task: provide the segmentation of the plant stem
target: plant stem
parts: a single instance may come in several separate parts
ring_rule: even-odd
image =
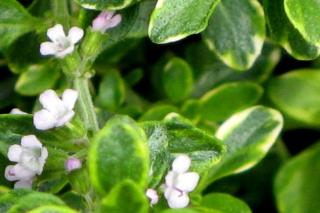
[[[83,120],[88,129],[93,131],[95,132],[99,130],[99,128],[96,115],[94,110],[94,106],[92,100],[89,89],[88,79],[83,77],[76,77],[74,81],[74,87],[79,93],[79,98],[78,103],[80,116]]]
[[[68,5],[68,1],[66,0],[51,0],[51,4],[53,12],[53,13],[55,17],[56,22],[62,24],[64,27],[69,28],[70,28],[70,19]]]

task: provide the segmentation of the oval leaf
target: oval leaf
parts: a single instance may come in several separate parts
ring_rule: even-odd
[[[209,183],[227,175],[239,173],[252,167],[262,159],[276,140],[282,128],[283,123],[283,119],[280,113],[272,109],[260,106],[256,106],[245,110],[234,115],[221,125],[216,134],[216,137],[224,142],[227,146],[227,151],[220,161],[209,173]]]
[[[272,39],[278,43],[291,55],[295,58],[299,60],[310,60],[314,59],[318,57],[320,53],[320,48],[306,41],[293,25],[292,25],[285,12],[284,5],[284,0],[264,0],[263,3],[270,34]]]
[[[257,103],[257,101],[261,98],[263,91],[262,87],[254,83],[246,82],[241,82],[239,83],[227,83],[220,86],[210,91],[204,95],[201,99],[201,103],[200,112],[202,119],[206,119],[216,121],[221,121],[227,118],[233,114]]]
[[[294,26],[302,35],[305,39],[316,45],[320,45],[320,18],[319,14],[320,8],[320,2],[317,0],[284,0],[285,10],[286,13],[291,22]]]
[[[320,184],[319,178],[320,176],[320,145],[319,143],[298,155],[288,162],[281,168],[276,177],[274,187],[275,194],[278,208],[279,212],[286,213],[298,213],[315,212],[319,212],[320,206],[319,198]]]
[[[268,93],[269,97],[274,104],[281,110],[286,114],[293,118],[297,120],[313,126],[320,126],[320,70],[303,69],[290,72],[274,79],[269,83],[268,88]]]
[[[192,90],[193,82],[193,77],[192,70],[189,64],[182,59],[178,58],[173,58],[165,65],[162,77],[162,81],[164,85],[164,90],[166,94],[172,101],[177,102],[182,100],[189,96]]]
[[[147,184],[149,164],[149,156],[146,137],[143,131],[136,124],[133,120],[126,116],[117,116],[108,121],[104,128],[97,133],[93,140],[90,148],[88,157],[90,176],[92,183],[96,190],[102,194],[109,192],[114,185],[126,179],[130,179],[136,182],[139,186],[143,187]]]
[[[172,42],[180,40],[190,35],[199,33],[207,27],[209,18],[219,0],[158,0],[156,7],[153,12],[150,19],[149,28],[148,32],[150,39],[154,42],[159,44]]]
[[[237,70],[245,70],[251,67],[261,52],[265,36],[265,22],[263,10],[258,1],[254,0],[224,0],[219,3],[210,20],[209,25],[205,32],[203,33],[203,37],[210,49],[214,50],[221,60],[227,65]]]

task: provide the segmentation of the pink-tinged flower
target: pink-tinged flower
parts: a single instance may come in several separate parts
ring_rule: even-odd
[[[41,174],[47,158],[48,156],[48,152],[46,148],[42,146],[41,142],[33,135],[29,135],[27,136],[23,136],[21,140],[21,145],[14,145],[10,146],[7,155],[9,160],[18,164],[14,165],[10,165],[6,167],[5,172],[5,178],[10,181],[17,181],[15,184],[15,188],[31,188],[34,177]]]
[[[188,206],[190,200],[188,194],[190,192],[194,190],[198,183],[199,179],[199,174],[195,172],[187,172],[191,164],[191,159],[186,155],[179,155],[173,162],[171,171],[169,171],[165,178],[165,192],[164,194],[170,208],[183,208]]]
[[[75,113],[73,110],[75,104],[78,97],[78,93],[76,90],[68,89],[64,91],[61,100],[58,96],[55,91],[51,90],[47,90],[40,95],[39,100],[44,109],[39,111],[34,114],[33,122],[36,128],[40,130],[45,130],[57,127],[61,127],[70,121],[73,117]]]
[[[115,14],[115,12],[113,11],[103,11],[94,19],[92,23],[92,27],[93,31],[98,31],[102,33],[106,32],[109,29],[115,27],[121,23],[122,18],[120,14]]]
[[[151,206],[157,204],[159,200],[159,196],[156,190],[155,190],[151,188],[149,188],[148,190],[147,188],[146,195],[148,198],[149,198]]]
[[[80,41],[84,34],[84,31],[80,28],[76,27],[72,27],[69,31],[67,37],[64,32],[62,24],[58,24],[53,27],[48,29],[47,34],[47,35],[51,41],[52,42],[45,42],[41,43],[40,49],[40,53],[43,55],[54,55],[59,58],[62,58],[71,53],[74,51],[74,47],[76,43]]]
[[[73,157],[71,157],[67,159],[65,163],[65,168],[67,172],[69,172],[80,169],[82,167],[82,163],[80,159]]]

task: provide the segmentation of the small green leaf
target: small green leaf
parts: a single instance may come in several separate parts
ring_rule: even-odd
[[[150,108],[140,117],[139,121],[148,121],[157,120],[161,120],[168,114],[172,112],[177,112],[178,110],[175,106],[166,104],[156,104]]]
[[[237,70],[243,71],[249,69],[253,64],[261,52],[265,36],[265,22],[263,10],[258,1],[254,0],[224,0],[219,3],[210,20],[209,25],[205,32],[203,33],[203,37],[210,49],[214,50],[221,60],[227,65]]]
[[[286,213],[298,213],[315,212],[319,212],[320,207],[319,198],[320,184],[319,180],[320,174],[320,144],[318,143],[304,151],[300,154],[293,158],[282,167],[279,171],[275,179],[274,188],[277,204],[279,212]]]
[[[141,1],[139,0],[74,0],[78,3],[83,7],[88,9],[103,10],[119,10],[129,6],[135,3]]]
[[[50,213],[48,212],[53,213],[76,213],[78,212],[74,210],[67,207],[58,206],[52,205],[46,205],[39,207],[30,211],[27,212],[30,213]]]
[[[263,91],[262,87],[257,84],[249,82],[238,82],[234,83],[227,83],[220,86],[206,93],[201,99],[201,106],[199,111],[202,119],[206,119],[216,121],[222,121],[237,112],[255,104],[261,98]]]
[[[64,202],[57,197],[53,195],[45,193],[37,192],[32,192],[23,196],[18,199],[15,196],[15,201],[8,211],[8,213],[23,213],[44,205],[56,205],[65,206]]]
[[[320,126],[320,83],[320,70],[302,69],[289,72],[274,79],[269,82],[268,89],[268,95],[272,102],[281,110],[286,114],[295,119],[304,123],[314,126]]]
[[[125,99],[125,93],[126,91],[124,82],[118,71],[114,70],[108,70],[108,71],[104,76],[99,86],[98,101],[101,106],[107,110],[112,111],[113,111],[117,110],[124,101]]]
[[[216,210],[220,212],[227,213],[236,213],[234,212],[241,213],[251,213],[251,211],[248,205],[244,202],[243,201],[228,194],[220,193],[212,193],[204,196],[201,201],[201,206]]]
[[[128,180],[124,180],[124,181],[116,185],[105,198],[103,198],[100,204],[100,209],[99,207],[98,212],[103,213],[107,212],[110,213],[126,213],[134,211],[136,213],[147,213],[149,204],[144,193],[141,188],[132,181]]]
[[[10,45],[15,40],[22,35],[26,33],[34,30],[38,23],[38,20],[31,16],[23,6],[15,0],[8,0],[4,1],[0,1],[0,52],[4,52]]]
[[[272,39],[281,45],[288,53],[294,57],[299,60],[310,60],[314,59],[318,57],[320,53],[320,48],[306,41],[299,32],[291,23],[288,18],[285,12],[284,5],[284,0],[264,0],[263,2],[266,15],[267,23],[270,30],[269,31]]]
[[[85,210],[83,209],[88,209],[88,203],[86,201],[84,196],[75,192],[71,191],[69,191],[61,196],[61,198],[66,204],[74,209],[81,211]]]
[[[37,95],[44,91],[44,90],[52,88],[55,84],[60,75],[58,67],[48,63],[46,64],[32,65],[27,68],[26,71],[21,74],[15,86],[15,90],[19,93],[26,96],[30,96]]]
[[[281,130],[283,123],[283,119],[280,113],[272,109],[260,106],[256,106],[245,110],[234,115],[222,124],[216,133],[216,137],[224,142],[227,146],[227,151],[220,162],[211,169],[208,177],[209,183],[222,177],[233,174],[236,174],[251,168],[259,162],[266,154],[277,138]]]
[[[285,11],[289,19],[294,26],[302,35],[305,39],[315,45],[320,45],[320,24],[319,26],[320,20],[319,14],[320,8],[320,2],[317,0],[284,0]]]
[[[188,97],[190,94],[192,90],[193,82],[192,70],[189,64],[182,59],[181,58],[173,57],[175,58],[171,58],[165,66],[163,71],[162,80],[165,92],[168,98],[174,102],[178,102]]]
[[[149,156],[146,137],[142,129],[141,130],[133,120],[126,116],[116,116],[107,122],[104,128],[97,133],[92,142],[89,152],[89,157],[88,161],[91,181],[97,191],[102,194],[108,193],[114,185],[126,179],[130,179],[135,182],[140,186],[144,188],[147,184],[149,165]]]
[[[190,35],[199,33],[207,27],[209,18],[213,11],[219,0],[158,0],[156,7],[152,13],[149,25],[149,36],[153,42],[161,44],[166,43],[177,41],[182,39]]]

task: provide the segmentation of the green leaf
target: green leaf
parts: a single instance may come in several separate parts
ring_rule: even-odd
[[[128,180],[124,180],[124,181],[116,185],[105,198],[103,198],[100,204],[100,209],[99,207],[98,212],[105,213],[105,212],[112,213],[127,213],[133,211],[137,213],[147,213],[149,204],[144,193],[141,188],[132,181]]]
[[[0,212],[8,212],[9,209],[22,197],[31,193],[33,192],[30,190],[23,189],[19,189],[17,190],[12,190],[4,194],[1,194],[0,199]]]
[[[139,121],[142,121],[161,120],[168,114],[172,112],[177,112],[178,110],[175,106],[166,104],[156,104],[150,108],[140,117]]]
[[[320,181],[319,183],[320,171],[320,144],[318,143],[304,151],[300,154],[293,158],[282,167],[279,171],[275,179],[274,188],[277,204],[279,212],[286,213],[296,213],[315,212],[319,212],[320,206],[319,199]]]
[[[141,1],[139,0],[74,0],[78,3],[83,7],[88,9],[103,10],[119,10],[129,6],[135,3]]]
[[[92,141],[88,156],[90,176],[93,185],[96,190],[102,194],[108,193],[114,185],[126,179],[130,179],[137,183],[141,188],[147,185],[149,165],[149,156],[146,137],[142,129],[141,130],[132,119],[126,116],[116,116],[107,122],[103,129],[99,131]],[[113,156],[111,157],[105,157],[107,156]]]
[[[7,213],[19,213],[28,212],[28,211],[41,206],[46,205],[58,205],[62,206],[65,205],[64,202],[57,197],[53,195],[45,193],[37,192],[31,192],[27,194],[20,197],[15,196],[11,198],[15,200],[12,206],[8,209]],[[0,207],[1,205],[1,199],[0,201]]]
[[[253,64],[261,52],[265,36],[265,22],[263,10],[258,1],[254,0],[224,0],[219,3],[210,20],[209,25],[205,32],[203,33],[203,37],[210,49],[214,51],[225,64],[237,70],[243,71],[249,69]]]
[[[272,109],[261,106],[257,106],[245,110],[234,115],[222,124],[216,133],[216,137],[224,142],[228,146],[227,151],[220,162],[214,167],[213,167],[209,173],[209,183],[222,177],[233,174],[236,174],[251,168],[259,162],[267,153],[276,140],[281,130],[283,123],[283,119],[280,113]]]
[[[257,103],[257,101],[261,98],[263,91],[262,87],[257,84],[249,82],[237,82],[233,83],[227,83],[220,86],[206,93],[201,99],[201,105],[199,110],[202,119],[206,119],[216,121],[222,121],[224,120],[233,114]]]
[[[85,210],[83,209],[88,209],[88,203],[86,201],[84,196],[80,194],[76,193],[72,191],[69,191],[61,196],[61,198],[68,206],[73,208],[74,209],[81,211]]]
[[[112,111],[116,111],[120,106],[124,102],[126,94],[125,84],[123,80],[118,71],[114,70],[108,70],[108,71],[104,76],[99,86],[98,101],[101,106],[107,110]]]
[[[15,40],[22,35],[26,33],[34,30],[38,23],[38,20],[31,16],[23,6],[15,0],[0,1],[0,52],[4,52],[10,45]]]
[[[281,110],[292,118],[312,126],[320,126],[320,83],[320,70],[302,69],[289,72],[278,77],[270,81],[268,88],[268,95],[272,102]]]
[[[307,1],[299,0],[284,0],[285,11],[289,19],[294,26],[301,34],[305,39],[315,45],[320,45],[320,19],[318,11],[320,10],[320,2],[317,0],[305,0]]]
[[[74,210],[67,207],[58,206],[52,205],[46,205],[39,207],[30,211],[27,212],[30,213],[50,213],[48,212],[53,213],[76,213],[78,212]]]
[[[46,64],[42,64],[32,65],[27,68],[26,71],[21,74],[15,86],[15,90],[22,95],[29,96],[37,95],[44,91],[44,90],[52,88],[55,84],[59,77],[60,76],[58,67],[54,65],[48,63]]]
[[[166,172],[169,166],[170,158],[170,154],[168,150],[168,137],[167,128],[163,125],[157,122],[144,122],[140,125],[144,130],[147,136],[150,155],[150,164],[149,181],[148,188],[155,188],[161,181],[165,172]]]
[[[248,205],[244,202],[243,201],[228,194],[220,193],[212,193],[204,196],[201,201],[201,206],[216,210],[220,212],[227,213],[236,213],[234,212],[241,213],[251,213],[251,211]]]
[[[188,97],[190,94],[192,90],[193,85],[193,81],[192,70],[189,64],[182,59],[181,58],[173,57],[175,58],[171,58],[165,66],[163,72],[162,79],[164,90],[167,96],[171,100],[174,102],[178,102]]]
[[[156,7],[153,12],[150,19],[149,28],[149,36],[152,41],[159,44],[172,42],[180,40],[190,35],[199,33],[207,27],[209,18],[217,4],[220,0],[158,0]]]
[[[182,209],[167,209],[163,211],[160,212],[162,213],[200,213],[202,212],[194,209],[190,209],[184,208]],[[208,212],[206,213],[210,213],[212,212]]]
[[[294,27],[289,20],[285,12],[284,5],[284,0],[264,0],[263,3],[266,16],[267,23],[270,30],[269,31],[272,39],[282,46],[287,52],[295,58],[299,60],[310,60],[314,59],[318,57],[320,53],[320,48],[306,41],[299,32]]]

